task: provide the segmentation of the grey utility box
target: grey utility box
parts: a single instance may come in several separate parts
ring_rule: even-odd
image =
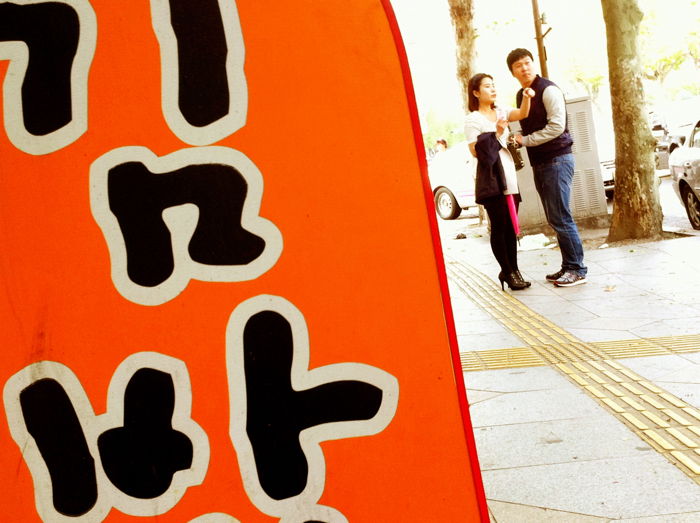
[[[576,220],[607,215],[607,206],[597,148],[590,97],[581,97],[566,101],[568,123],[568,127],[574,141],[573,150],[575,161],[575,169],[571,200],[571,209]],[[527,158],[526,149],[522,147],[521,152],[526,165],[518,172],[519,189],[523,200],[518,213],[521,227],[534,229],[546,224],[545,214],[534,184],[532,169]],[[512,130],[517,130],[517,122],[511,125]]]

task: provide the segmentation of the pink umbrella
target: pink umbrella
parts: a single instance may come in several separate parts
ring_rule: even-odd
[[[517,212],[516,208],[513,194],[506,194],[506,199],[510,215],[516,237],[520,235],[520,229],[519,225]]]

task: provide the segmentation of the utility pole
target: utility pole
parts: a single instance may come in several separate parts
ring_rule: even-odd
[[[546,58],[546,50],[544,44],[544,39],[551,29],[549,27],[544,35],[542,33],[542,28],[543,18],[540,14],[537,0],[532,0],[533,14],[535,29],[539,60],[541,69],[541,76],[548,79],[548,74]]]

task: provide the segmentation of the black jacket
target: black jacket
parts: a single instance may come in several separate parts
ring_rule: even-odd
[[[486,200],[495,196],[503,195],[506,188],[506,182],[503,167],[500,159],[499,152],[502,146],[496,137],[495,131],[479,134],[475,146],[477,161],[477,166],[475,188],[475,202],[482,205]]]

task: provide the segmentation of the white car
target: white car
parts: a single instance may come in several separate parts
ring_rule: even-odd
[[[682,145],[674,149],[669,158],[669,167],[674,189],[685,207],[690,223],[694,229],[700,230],[700,119],[693,127]]]
[[[601,173],[605,194],[608,199],[612,199],[614,194],[615,182],[615,171],[616,169],[614,157],[613,159],[600,162],[601,169]]]
[[[429,162],[428,169],[429,177],[437,213],[442,219],[449,220],[456,219],[461,213],[462,209],[476,206],[474,191],[474,183],[476,171],[476,160],[471,154],[465,141],[457,144],[442,152],[437,153]]]

